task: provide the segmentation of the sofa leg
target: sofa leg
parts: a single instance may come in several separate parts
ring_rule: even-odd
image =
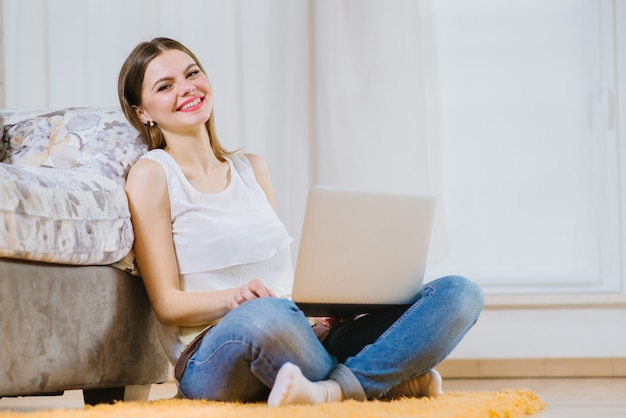
[[[111,404],[117,401],[147,401],[149,397],[151,386],[150,384],[146,385],[129,385],[120,387],[96,389],[83,389],[83,397],[85,405]]]
[[[127,385],[125,388],[124,401],[148,401],[150,393],[151,387],[151,383],[146,385]]]
[[[122,387],[107,388],[89,389],[83,389],[83,397],[85,405],[110,404],[115,402],[124,400],[124,395],[125,389],[122,385]]]

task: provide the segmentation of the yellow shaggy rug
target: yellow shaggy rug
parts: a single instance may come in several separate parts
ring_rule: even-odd
[[[223,403],[177,399],[160,400],[147,402],[121,402],[111,405],[101,405],[79,409],[41,411],[28,413],[8,412],[0,412],[0,418],[109,418],[113,417],[132,418],[169,418],[173,417],[200,418],[314,418],[322,417],[343,418],[394,418],[409,417],[432,418],[512,418],[521,417],[541,411],[546,405],[530,390],[503,390],[491,392],[452,392],[435,399],[422,398],[416,399],[403,399],[392,401],[376,401],[362,402],[350,401],[312,406],[291,406],[272,408],[260,403],[253,404]]]

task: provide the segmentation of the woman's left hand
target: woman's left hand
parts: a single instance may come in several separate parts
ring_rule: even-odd
[[[255,278],[251,280],[247,283],[243,285],[236,289],[234,294],[229,305],[231,310],[235,308],[245,302],[249,300],[265,297],[271,297],[275,296],[271,290],[266,287],[261,280]]]

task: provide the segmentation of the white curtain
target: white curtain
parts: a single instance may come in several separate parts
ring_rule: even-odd
[[[382,2],[372,1],[337,2],[315,2],[315,61],[316,134],[315,151],[317,156],[316,179],[321,182],[351,187],[409,191],[428,191],[427,172],[427,147],[424,134],[425,123],[420,54],[420,32],[417,3],[413,1]]]
[[[427,156],[432,153],[425,139],[424,98],[422,84],[419,11],[414,0],[348,0],[342,1],[320,0],[156,0],[3,0],[3,29],[6,108],[44,108],[68,106],[117,106],[116,84],[119,67],[134,45],[155,36],[166,36],[178,39],[192,49],[204,64],[214,88],[216,122],[221,139],[227,146],[261,154],[267,159],[272,171],[281,216],[298,243],[307,190],[313,183],[395,191],[429,191],[428,172],[436,172]]]

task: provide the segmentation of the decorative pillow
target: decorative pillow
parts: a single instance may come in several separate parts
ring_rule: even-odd
[[[2,144],[0,144],[0,161],[18,165],[56,167],[100,174],[123,185],[128,171],[137,159],[148,150],[144,139],[127,121],[119,106],[108,108],[64,108],[45,112],[39,111],[0,111],[0,120],[2,124]]]
[[[121,259],[129,253],[134,239],[126,195],[118,183],[97,173],[42,167],[30,167],[0,163],[0,253],[0,257],[16,258],[54,263],[81,264],[111,264]]]
[[[3,131],[4,130],[0,129],[0,162],[9,162],[9,154],[8,145],[9,147],[8,141],[4,141],[3,135]],[[0,126],[2,126],[4,121],[4,117],[5,115],[0,112]]]

